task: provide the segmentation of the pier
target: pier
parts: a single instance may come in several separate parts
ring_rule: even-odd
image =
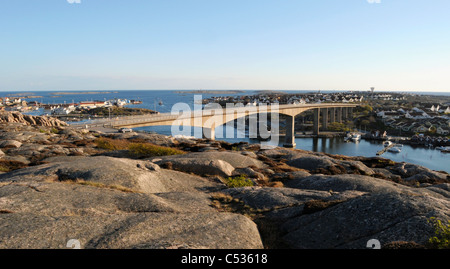
[[[391,148],[392,148],[396,145],[394,144],[390,144],[389,146],[385,147],[381,150],[376,153],[376,155],[380,156],[381,155],[383,154]]]

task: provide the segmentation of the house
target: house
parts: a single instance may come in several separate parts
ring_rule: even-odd
[[[449,134],[450,133],[449,131],[444,129],[441,127],[437,127],[436,132],[436,134],[443,135],[445,136]]]
[[[87,108],[89,109],[98,107],[102,107],[105,106],[106,102],[104,101],[81,101],[79,105],[79,107],[83,108]]]
[[[428,128],[423,125],[419,125],[421,126],[416,127],[414,131],[415,132],[420,133],[424,133],[429,131],[429,128]]]

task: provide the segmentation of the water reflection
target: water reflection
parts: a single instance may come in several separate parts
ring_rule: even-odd
[[[297,148],[300,149],[318,152],[323,152],[331,154],[338,154],[350,156],[356,156],[375,157],[377,152],[383,148],[383,145],[381,141],[376,141],[362,140],[358,142],[345,142],[342,137],[335,137],[333,138],[297,138],[296,140]],[[434,170],[438,170],[450,172],[450,154],[446,154],[432,148],[414,147],[408,145],[404,145],[401,153],[396,153],[386,152],[381,157],[387,158],[397,162],[405,162],[412,163],[424,166]]]

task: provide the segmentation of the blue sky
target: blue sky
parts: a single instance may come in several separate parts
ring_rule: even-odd
[[[379,3],[370,4],[367,0],[129,0],[83,0],[78,4],[71,4],[66,0],[3,0],[0,4],[0,91],[163,89],[269,89],[292,90],[367,90],[371,87],[381,90],[429,91],[450,91],[450,0],[383,0]]]

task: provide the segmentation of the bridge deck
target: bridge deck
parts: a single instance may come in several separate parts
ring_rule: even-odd
[[[201,118],[203,123],[205,118],[210,118],[214,116],[222,116],[230,120],[252,114],[261,113],[267,113],[294,114],[296,115],[307,110],[314,109],[333,108],[356,107],[360,104],[331,103],[326,103],[324,104],[287,105],[267,106],[249,106],[229,108],[223,108],[222,110],[212,109],[208,109],[197,111],[184,112],[178,115],[170,113],[141,115],[135,116],[128,116],[118,117],[111,119],[102,119],[96,120],[86,123],[75,123],[71,125],[80,128],[88,127],[88,128],[105,126],[118,127],[122,127],[166,125],[170,125],[177,120],[189,119],[194,120]],[[223,125],[226,122],[222,122]]]

